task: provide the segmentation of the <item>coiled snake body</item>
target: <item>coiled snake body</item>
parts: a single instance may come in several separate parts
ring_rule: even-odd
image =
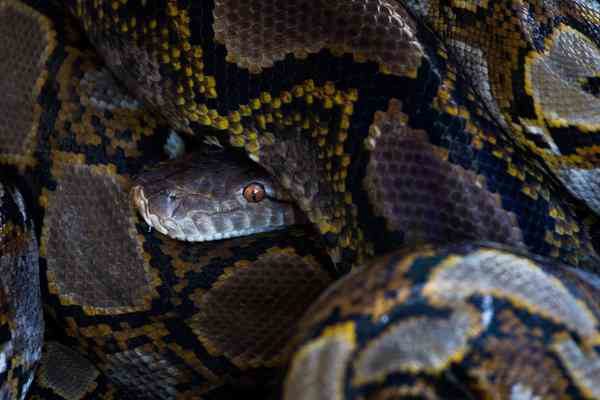
[[[234,398],[250,390],[288,399],[495,398],[600,398],[600,264],[594,244],[600,200],[598,169],[600,45],[600,8],[596,1],[413,1],[409,0],[293,1],[72,0],[60,4],[32,1],[0,0],[0,84],[6,96],[0,104],[0,161],[4,175],[0,209],[0,362],[0,398]],[[138,188],[133,192],[143,216],[137,214],[129,195],[139,173],[163,159],[162,146],[171,128],[190,136],[215,135],[265,169],[276,186],[305,213],[310,225],[226,240],[186,243],[149,229],[147,222],[174,236],[186,238],[186,228],[148,211]],[[37,277],[38,261],[46,326],[43,354]],[[234,190],[237,202],[246,191],[246,183]],[[322,293],[340,273],[355,269]],[[177,207],[164,207],[170,218],[177,215]],[[237,230],[221,222],[214,230]]]

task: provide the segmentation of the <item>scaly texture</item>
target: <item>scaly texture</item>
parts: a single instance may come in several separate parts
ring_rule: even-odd
[[[40,359],[42,350],[44,327],[42,311],[38,257],[38,247],[33,227],[21,193],[11,184],[0,181],[0,399],[24,399],[34,379],[36,365]]]
[[[239,157],[234,153],[217,148],[210,151],[193,153],[160,164],[136,177],[132,191],[133,200],[146,223],[160,232],[174,239],[196,242],[216,240],[250,235],[288,227],[296,223],[294,206],[287,194],[267,173],[251,162]],[[254,188],[261,193],[253,195],[248,192]]]
[[[23,22],[3,25],[2,58],[19,86],[9,90],[19,98],[0,130],[9,140],[0,142],[2,169],[25,178],[40,228],[40,262],[45,284],[44,300],[66,342],[88,359],[107,381],[133,398],[233,397],[224,382],[253,381],[268,390],[270,373],[292,357],[294,345],[283,346],[297,329],[297,340],[284,391],[287,398],[399,398],[403,397],[598,398],[598,275],[600,265],[594,243],[598,207],[596,178],[599,12],[596,2],[579,0],[400,1],[396,0],[274,1],[69,0],[52,9],[46,2],[1,0],[1,17]],[[132,175],[159,159],[169,127],[191,135],[218,135],[266,169],[306,214],[318,232],[311,237],[310,229],[193,245],[173,241],[147,229],[128,201]],[[364,265],[321,298],[298,326],[294,322],[332,278],[329,261],[340,271]],[[386,269],[369,258],[390,252]],[[81,40],[68,9],[90,41]],[[485,239],[502,244],[456,244]],[[408,246],[420,246],[416,253],[394,252]],[[13,114],[20,117],[17,129],[9,126]]]
[[[54,9],[50,15],[57,23],[55,48],[40,65],[46,66],[47,79],[38,98],[41,109],[36,137],[28,151],[35,156],[35,165],[4,163],[3,172],[20,177],[40,228],[40,254],[44,300],[54,329],[49,335],[61,343],[47,348],[32,393],[43,398],[173,398],[177,396],[235,396],[228,384],[242,379],[245,389],[270,381],[283,363],[283,346],[293,334],[292,327],[307,307],[332,280],[333,271],[324,251],[315,244],[307,246],[308,228],[222,242],[188,245],[174,241],[147,227],[129,199],[134,177],[145,167],[165,158],[162,147],[170,129],[130,97],[89,49],[67,16]],[[52,374],[53,364],[72,358],[79,381],[77,386]],[[15,2],[7,2],[7,8],[20,11],[31,24],[50,21],[32,9]],[[31,374],[13,377],[9,374],[10,385],[29,385]],[[8,40],[19,44],[21,26],[16,26]],[[252,349],[232,350],[232,344],[253,342]],[[26,353],[21,348],[18,354],[6,353],[14,364]],[[25,297],[10,291],[9,304]],[[222,304],[219,320],[209,311]],[[14,151],[1,140],[3,154]],[[7,56],[19,59],[19,47]],[[61,350],[67,344],[76,354]],[[274,324],[270,318],[275,315],[281,315]],[[269,282],[263,276],[274,276]]]
[[[481,398],[504,399],[527,398],[598,398],[600,381],[600,357],[598,352],[599,282],[598,276],[541,258],[528,256],[497,245],[475,243],[391,254],[373,263],[369,268],[350,275],[335,284],[308,310],[299,327],[300,334],[296,339],[300,345],[293,358],[285,387],[285,399],[388,399],[414,396],[431,399],[454,398]],[[362,287],[368,287],[370,296],[356,305],[357,296],[347,296]]]

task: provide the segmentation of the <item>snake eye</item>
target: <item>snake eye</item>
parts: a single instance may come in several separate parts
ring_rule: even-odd
[[[256,203],[262,201],[266,195],[264,187],[258,183],[252,183],[248,185],[243,189],[243,195],[246,200],[251,203]]]

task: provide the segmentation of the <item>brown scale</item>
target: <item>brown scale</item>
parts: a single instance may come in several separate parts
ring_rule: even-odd
[[[92,314],[99,313],[108,314],[147,309],[151,297],[157,296],[153,289],[157,279],[149,272],[135,228],[134,210],[130,202],[127,183],[110,168],[85,165],[79,156],[55,152],[53,173],[59,182],[55,191],[45,191],[41,201],[47,205],[43,226],[41,255],[46,258],[50,292],[59,296],[64,304],[77,304]]]
[[[215,2],[215,19],[214,28],[216,41],[225,45],[228,51],[227,60],[258,74],[264,68],[272,66],[274,62],[282,60],[289,53],[301,58],[324,49],[329,49],[337,53],[352,53],[357,61],[371,60],[380,63],[386,71],[403,75],[407,73],[415,74],[420,57],[412,57],[413,52],[420,52],[420,47],[413,37],[413,27],[406,21],[411,21],[403,9],[394,2],[386,0],[318,1],[297,0],[282,2],[276,0],[264,1],[219,0]],[[260,19],[253,18],[258,14]]]
[[[449,163],[443,149],[430,144],[426,132],[410,128],[406,122],[407,117],[401,112],[401,103],[391,99],[387,112],[376,112],[366,144],[372,151],[365,179],[363,183],[376,213],[385,218],[387,230],[403,232],[405,244],[412,245],[423,243],[444,243],[469,239],[483,239],[523,246],[521,232],[515,215],[503,209],[499,195],[488,192],[483,179],[460,166]]]
[[[189,382],[189,377],[185,376],[186,367],[181,363],[177,364],[164,357],[159,350],[151,345],[145,345],[137,348],[107,355],[107,365],[105,370],[107,377],[117,385],[127,389],[130,394],[136,394],[141,397],[151,399],[161,399],[174,398],[177,394],[176,384]]]
[[[0,163],[15,162],[21,167],[34,164],[33,153],[41,108],[37,103],[37,98],[47,77],[45,63],[55,45],[55,39],[48,19],[36,13],[28,7],[17,1],[8,0],[0,2],[0,51],[2,58],[0,65],[0,93],[4,94],[0,98],[0,134],[3,138],[0,142]]]
[[[295,135],[290,135],[286,138],[262,144],[260,155],[260,162],[291,194],[302,210],[306,212],[313,222],[323,219],[331,221],[335,206],[335,202],[339,199],[329,183],[314,177],[320,177],[330,175],[319,156],[325,153],[309,136],[307,132],[296,131]],[[268,142],[265,138],[262,142]]]
[[[61,399],[69,399],[73,400],[86,398],[113,399],[115,395],[115,389],[106,386],[103,382],[99,371],[92,363],[75,350],[55,341],[47,341],[44,346],[44,350],[39,368],[38,368],[35,382],[29,393],[32,400],[51,398],[55,396]]]
[[[544,241],[553,247],[549,254],[554,257],[562,257],[573,265],[584,265],[595,269],[595,262],[591,260],[583,261],[595,254],[587,227],[570,211],[572,206],[565,205],[562,189],[557,186],[537,163],[529,163],[535,159],[526,156],[526,151],[521,147],[504,138],[497,130],[493,131],[481,128],[472,121],[474,115],[484,116],[483,110],[476,107],[475,109],[457,105],[453,99],[456,83],[456,72],[450,72],[440,87],[436,98],[433,103],[435,108],[451,115],[458,115],[467,122],[466,130],[472,137],[472,147],[478,151],[485,147],[491,151],[493,156],[506,165],[505,173],[519,180],[521,193],[535,200],[540,198],[549,205],[548,215],[554,220],[554,227],[547,227],[544,237]],[[574,254],[568,249],[581,248],[580,255]]]
[[[190,319],[189,323],[194,332],[209,351],[214,354],[224,354],[238,366],[244,368],[256,365],[272,366],[280,364],[283,358],[282,351],[291,336],[298,315],[302,314],[312,301],[332,279],[318,266],[318,262],[312,257],[303,258],[296,254],[293,248],[271,248],[254,262],[241,261],[226,270],[209,292],[199,291],[193,298],[199,312]]]

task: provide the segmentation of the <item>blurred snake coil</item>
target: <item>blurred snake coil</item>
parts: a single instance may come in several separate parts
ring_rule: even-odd
[[[598,0],[0,0],[0,399],[368,399],[600,399],[600,9]],[[130,195],[136,176],[165,159],[163,145],[173,131],[195,144],[214,136],[231,152],[257,164],[282,188],[310,223],[241,237],[193,243],[174,240],[150,228],[135,208]]]

